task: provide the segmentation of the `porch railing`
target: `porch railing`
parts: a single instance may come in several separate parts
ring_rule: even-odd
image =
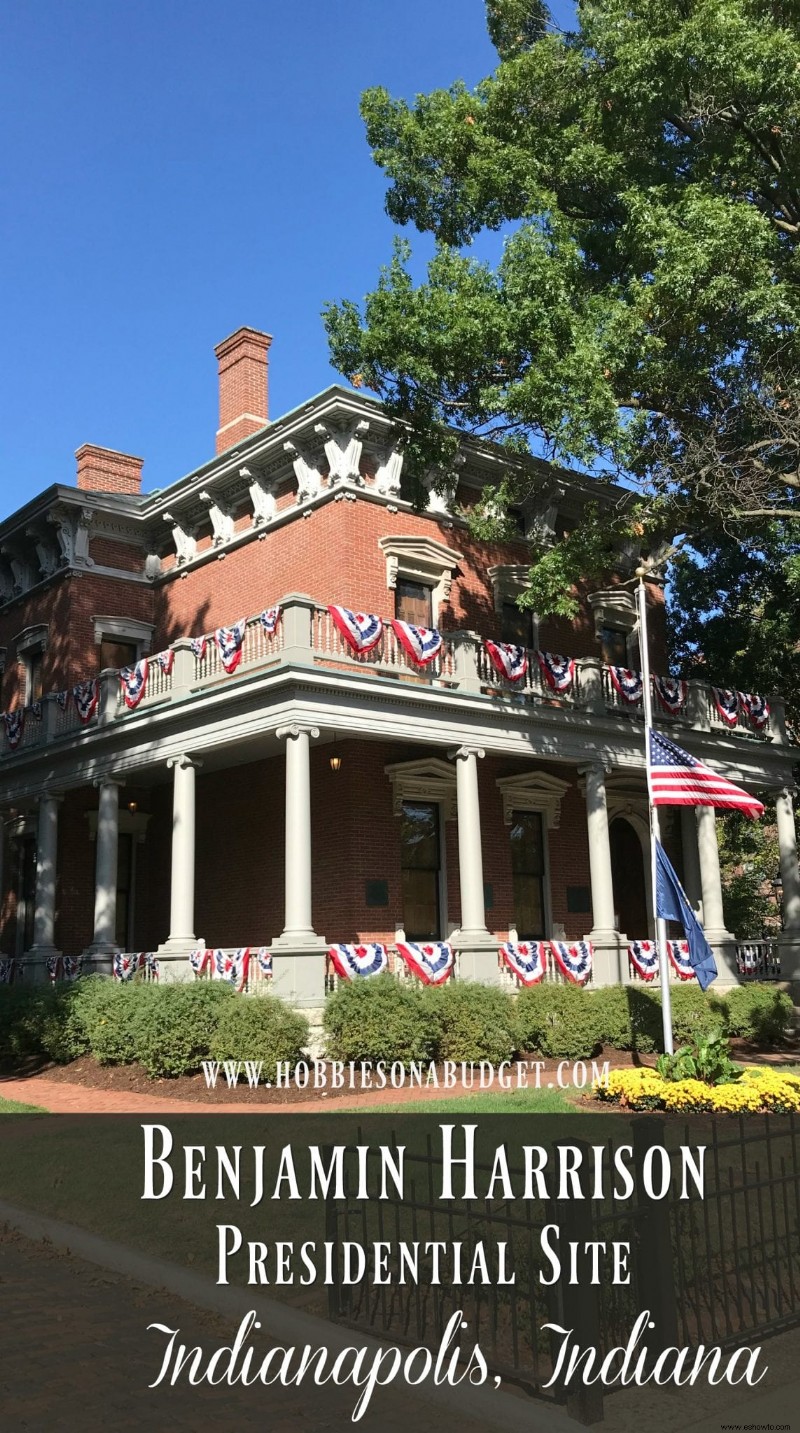
[[[433,687],[479,698],[535,708],[544,718],[564,708],[634,721],[642,719],[642,702],[627,702],[617,691],[606,668],[595,656],[575,659],[573,679],[564,692],[553,692],[544,679],[535,652],[528,652],[527,670],[520,682],[510,682],[498,673],[489,658],[482,637],[473,631],[444,633],[441,650],[428,666],[417,667],[403,649],[389,623],[385,623],[380,640],[371,653],[355,655],[332,622],[328,609],[303,596],[290,595],[281,602],[281,618],[273,634],[268,632],[257,615],[247,620],[239,664],[233,673],[225,672],[214,636],[207,636],[202,656],[189,638],[173,642],[171,671],[166,671],[156,657],[150,658],[146,689],[135,709],[129,709],[122,698],[118,671],[106,670],[98,678],[98,703],[88,723],[81,723],[71,690],[64,706],[53,692],[43,698],[41,719],[27,711],[22,736],[15,748],[0,738],[0,759],[118,721],[133,722],[145,718],[153,707],[202,695],[209,688],[240,681],[284,662],[343,672],[366,671],[414,687]],[[708,684],[690,680],[686,702],[680,712],[674,715],[659,709],[659,722],[783,744],[788,742],[782,698],[772,696],[769,722],[763,731],[757,730],[750,715],[739,710],[734,727],[726,726],[716,710]]]

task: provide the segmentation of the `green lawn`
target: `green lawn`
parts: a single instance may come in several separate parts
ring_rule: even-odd
[[[37,1113],[47,1113],[43,1108],[0,1097],[0,1114]]]
[[[510,1113],[562,1114],[572,1115],[602,1113],[608,1114],[607,1109],[587,1102],[585,1106],[579,1107],[567,1098],[564,1091],[544,1088],[488,1092],[484,1094],[465,1095],[399,1104],[383,1104],[378,1101],[368,1107],[370,1112],[391,1109],[398,1114],[423,1113],[433,1117],[453,1113],[465,1114]],[[362,1113],[364,1107],[357,1111],[350,1109],[346,1113]]]

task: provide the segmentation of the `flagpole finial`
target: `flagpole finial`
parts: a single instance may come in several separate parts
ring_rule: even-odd
[[[639,565],[635,570],[635,576],[641,580],[647,575],[647,569],[644,565]]]

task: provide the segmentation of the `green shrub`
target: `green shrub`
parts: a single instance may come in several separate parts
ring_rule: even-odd
[[[42,1043],[42,1028],[53,1005],[53,992],[48,985],[28,985],[21,983],[0,986],[0,1057],[5,1062],[15,1065],[44,1054]]]
[[[603,1044],[619,1050],[629,1050],[650,1054],[660,1047],[662,1027],[660,1002],[656,993],[631,985],[626,986],[614,985],[586,993],[592,1000],[600,1038]]]
[[[728,1033],[732,1036],[738,1036],[757,1044],[773,1044],[784,1040],[791,1026],[793,1015],[793,1002],[788,994],[769,985],[754,983],[732,988],[725,999],[725,1012],[727,1017]]]
[[[159,992],[156,986],[139,982],[121,983],[102,976],[92,976],[79,982],[75,993],[76,1019],[82,1028],[92,1057],[101,1065],[129,1064],[137,1059],[135,1027],[142,1005],[151,1002]]]
[[[84,993],[82,988],[88,981],[79,981],[75,983],[62,983],[55,986],[50,999],[43,1004],[40,1030],[41,1051],[56,1063],[67,1064],[87,1053],[90,1047],[83,1011]]]
[[[267,995],[262,997],[242,998],[226,1002],[221,1009],[211,1044],[211,1057],[216,1060],[244,1060],[262,1063],[261,1078],[275,1081],[277,1061],[285,1061],[293,1065],[301,1060],[309,1037],[309,1024],[305,1018],[277,997]]]
[[[159,985],[134,983],[119,988],[130,993],[130,1033],[134,1059],[138,1060],[151,1077],[173,1077],[198,1071],[203,1060],[209,1058],[219,1022],[227,1005],[239,999],[226,981],[197,981],[192,983]]]
[[[594,1006],[594,996],[575,985],[542,984],[521,990],[516,1003],[517,1044],[521,1051],[538,1053],[547,1057],[566,1059],[587,1058],[596,1053],[602,1043],[601,1014]]]
[[[511,1058],[517,1047],[517,1034],[513,999],[507,991],[470,982],[449,982],[444,986],[426,988],[423,992],[423,1003],[436,1033],[436,1057],[445,1060],[469,1062],[487,1061],[498,1064]]]
[[[439,1033],[423,988],[418,985],[400,981],[387,973],[368,979],[344,982],[326,1002],[323,1019],[329,1057],[346,1061],[417,1061],[434,1057]]]
[[[675,1047],[687,1044],[698,1045],[701,1041],[719,1032],[725,1033],[726,1027],[725,1005],[715,996],[705,994],[695,983],[670,986],[673,1035]],[[654,993],[654,998],[660,1002],[660,997]],[[660,1039],[659,1048],[663,1047]]]

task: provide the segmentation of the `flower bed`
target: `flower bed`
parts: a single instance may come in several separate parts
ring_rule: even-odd
[[[640,1111],[663,1111],[680,1114],[710,1112],[717,1113],[786,1113],[800,1112],[800,1078],[771,1068],[747,1067],[738,1081],[714,1086],[696,1079],[666,1080],[656,1070],[647,1068],[609,1073],[607,1083],[596,1081],[593,1087],[593,1097],[599,1101],[616,1104],[622,1108]]]

